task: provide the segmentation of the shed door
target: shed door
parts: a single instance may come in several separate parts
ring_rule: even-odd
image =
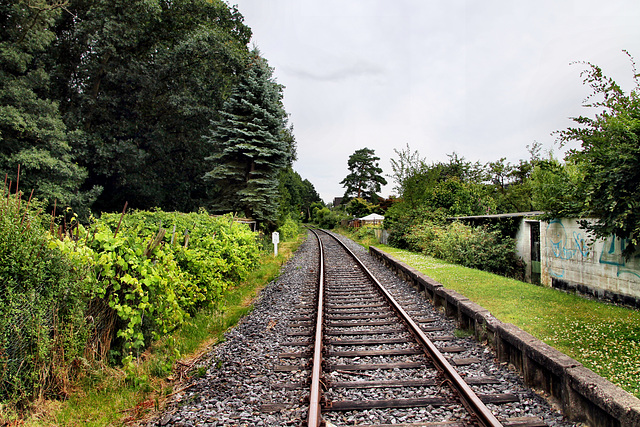
[[[534,222],[529,222],[530,228],[531,256],[531,282],[533,283],[540,284],[541,275],[540,252],[540,221]]]

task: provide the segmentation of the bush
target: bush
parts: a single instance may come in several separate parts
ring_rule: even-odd
[[[121,218],[121,214],[105,214],[85,228],[68,215],[72,222],[61,220],[66,225],[53,233],[55,219],[37,209],[36,203],[24,203],[19,196],[7,196],[6,188],[0,200],[0,338],[0,399],[24,403],[41,393],[63,395],[69,386],[70,377],[74,376],[93,359],[105,358],[131,366],[134,357],[147,347],[152,339],[157,339],[180,325],[200,308],[217,304],[223,292],[233,284],[246,279],[258,260],[259,250],[255,236],[246,225],[236,223],[231,216],[211,217],[205,212],[185,214],[160,212],[133,212]]]
[[[357,241],[361,244],[366,248],[372,245],[377,245],[379,242],[376,236],[376,230],[380,230],[383,228],[378,225],[364,225],[358,228],[348,227],[338,227],[337,231],[342,234],[352,239]]]
[[[517,256],[515,250],[515,241],[510,238],[505,238],[497,231],[490,230],[486,227],[474,227],[458,222],[440,224],[425,221],[421,223],[414,224],[405,237],[409,249],[423,253],[445,261],[473,268],[520,279],[524,276],[524,264]]]
[[[199,308],[214,305],[226,289],[233,283],[244,280],[257,261],[259,254],[258,242],[247,226],[234,222],[232,216],[212,217],[205,212],[184,214],[176,213],[137,211],[123,217],[120,225],[120,214],[105,214],[94,225],[93,237],[89,240],[97,270],[95,289],[96,297],[104,300],[117,316],[115,348],[113,350],[127,361],[147,346],[151,339],[156,339],[180,325]],[[103,353],[111,349],[103,349]]]
[[[278,229],[280,236],[281,241],[293,240],[297,238],[300,232],[300,227],[299,223],[295,221],[288,216],[287,216],[283,224]]]
[[[329,208],[323,207],[324,208],[314,207],[312,215],[313,221],[319,228],[326,229],[332,229],[339,225],[342,220],[351,218],[345,213],[341,211],[335,210],[330,210]]]
[[[423,223],[438,224],[444,224],[446,221],[446,216],[443,209],[432,211],[424,207],[412,208],[404,203],[400,202],[392,205],[385,213],[384,227],[389,233],[388,241],[391,246],[403,249],[407,249],[415,245],[410,240],[410,233],[413,228]]]
[[[84,316],[88,293],[87,282],[89,267],[85,254],[80,252],[74,257],[68,256],[64,249],[50,240],[47,232],[50,222],[48,216],[41,215],[38,203],[25,203],[19,195],[8,195],[8,190],[4,187],[0,204],[0,398],[12,400],[19,403],[24,402],[40,394],[64,394],[77,367],[81,365],[87,336],[87,329]]]

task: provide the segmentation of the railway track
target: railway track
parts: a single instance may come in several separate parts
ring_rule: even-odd
[[[283,363],[274,368],[288,374],[286,382],[273,384],[274,388],[307,390],[308,407],[305,425],[316,427],[322,425],[365,425],[359,420],[368,419],[381,420],[369,425],[432,426],[501,426],[538,427],[547,425],[536,417],[497,417],[488,406],[511,405],[519,403],[518,394],[490,392],[497,378],[473,370],[474,358],[457,357],[466,349],[450,344],[454,337],[446,333],[410,299],[392,289],[386,289],[345,245],[328,233],[314,231],[318,242],[319,259],[315,283],[309,283],[303,291],[304,301],[293,307],[287,334],[291,339],[283,343],[284,351],[278,354]],[[281,410],[287,406],[282,402],[263,406],[263,410]]]

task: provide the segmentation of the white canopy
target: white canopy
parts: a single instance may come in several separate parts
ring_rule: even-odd
[[[380,221],[384,220],[384,216],[377,214],[373,213],[361,218],[359,218],[359,220],[364,221]]]

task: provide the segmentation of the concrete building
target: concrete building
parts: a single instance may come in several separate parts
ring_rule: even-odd
[[[542,284],[556,288],[573,291],[618,303],[640,308],[640,254],[627,259],[622,254],[627,240],[611,236],[605,239],[593,240],[579,225],[577,219],[561,219],[548,222],[541,222],[540,226],[542,247],[541,254],[541,278]]]
[[[590,296],[640,309],[640,254],[626,260],[622,253],[627,241],[611,236],[606,239],[593,239],[579,226],[578,219],[567,218],[541,222],[537,217],[541,212],[522,213],[464,217],[455,218],[478,224],[509,219],[519,221],[515,237],[517,253],[526,264],[525,279],[530,282]]]

